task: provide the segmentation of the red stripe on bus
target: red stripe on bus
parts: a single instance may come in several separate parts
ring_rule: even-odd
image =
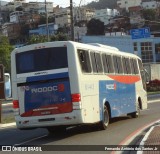
[[[47,115],[56,114],[65,113],[72,112],[73,108],[72,107],[72,103],[70,102],[65,102],[67,103],[59,104],[49,105],[45,106],[35,109],[33,109],[22,114],[21,113],[21,117],[37,116],[43,116]],[[54,109],[51,109],[52,108]]]
[[[112,79],[122,83],[128,84],[132,84],[138,81],[140,81],[140,76],[124,75],[108,75],[108,77],[110,77]]]

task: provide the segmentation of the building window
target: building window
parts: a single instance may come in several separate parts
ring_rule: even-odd
[[[152,43],[150,42],[141,42],[141,54],[142,62],[144,63],[148,63],[153,62],[153,58],[152,47]]]
[[[134,51],[138,51],[137,42],[135,42],[133,43]]]
[[[156,54],[160,54],[160,43],[156,44],[155,45],[155,52]]]

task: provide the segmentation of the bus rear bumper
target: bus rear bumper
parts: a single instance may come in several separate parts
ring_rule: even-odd
[[[59,114],[52,115],[40,116],[25,117],[17,116],[15,117],[17,128],[22,129],[39,128],[45,127],[60,126],[71,126],[76,125],[84,123],[83,122],[81,111],[82,110],[73,110],[73,111],[69,113]]]

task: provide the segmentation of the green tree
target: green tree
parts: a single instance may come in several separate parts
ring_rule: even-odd
[[[34,44],[39,43],[48,42],[47,37],[46,35],[31,35],[33,36],[29,37],[27,45],[28,44]],[[68,39],[67,35],[60,33],[56,34],[58,35],[54,35],[50,36],[50,41],[64,41],[68,40]]]
[[[10,73],[11,71],[11,66],[10,62],[11,62],[10,58],[11,52],[13,49],[13,48],[10,44],[8,38],[4,36],[0,36],[0,64],[3,64],[5,68],[5,72],[6,72]]]
[[[104,22],[102,22],[98,19],[94,19],[94,18],[90,20],[87,25],[87,35],[104,35],[105,25],[104,27]]]
[[[66,35],[62,33],[58,33],[57,35],[52,35],[50,38],[51,41],[64,41],[68,40],[68,39],[67,35]]]
[[[27,44],[33,44],[40,43],[47,42],[47,36],[45,35],[32,35],[31,38],[30,36]]]
[[[44,24],[46,24],[46,16],[45,15],[41,15],[40,18],[39,25]]]
[[[156,10],[154,9],[145,9],[143,10],[142,11],[142,12],[144,19],[149,20],[151,21],[156,20]]]

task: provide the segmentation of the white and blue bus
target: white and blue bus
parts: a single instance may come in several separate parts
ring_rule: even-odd
[[[11,58],[13,106],[14,108],[16,122],[18,129],[27,129],[44,127],[51,131],[57,131],[71,126],[85,124],[96,124],[102,129],[106,129],[109,123],[109,118],[118,117],[122,115],[129,115],[133,117],[138,117],[140,113],[140,110],[147,109],[147,98],[145,82],[145,74],[143,68],[141,59],[138,56],[120,51],[116,48],[98,44],[85,44],[68,41],[58,41],[56,42],[49,42],[30,45],[15,49],[12,53]]]

